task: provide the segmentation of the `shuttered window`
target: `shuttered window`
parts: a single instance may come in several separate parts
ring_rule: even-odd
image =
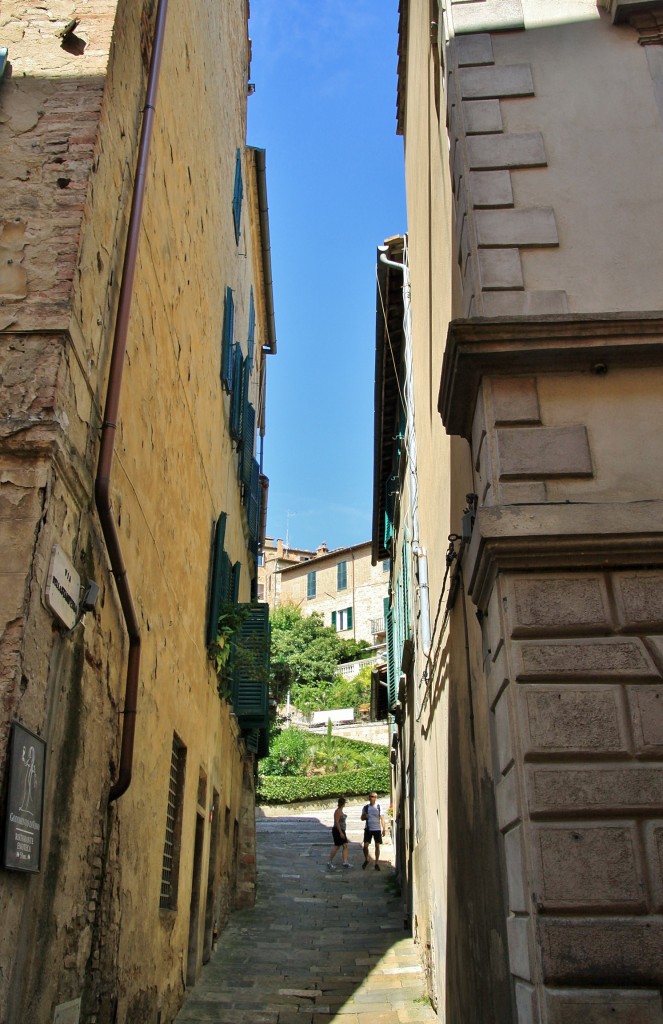
[[[307,575],[307,599],[312,599],[316,597],[316,571],[310,571]]]
[[[388,705],[391,709],[397,702],[398,680],[396,669],[394,645],[393,609],[389,608],[386,613],[385,617],[386,635],[387,657],[387,679]]]
[[[227,286],[225,295],[222,337],[221,368],[221,379],[223,387],[230,393],[232,386],[233,354],[234,326],[234,301],[232,289]]]
[[[239,242],[241,223],[241,211],[243,195],[243,189],[241,159],[241,154],[238,148],[236,154],[235,176],[234,185],[232,207],[234,227],[236,242]]]
[[[217,520],[213,544],[213,553],[210,590],[206,636],[206,643],[208,647],[215,641],[220,610],[225,588],[224,574],[227,570],[226,565],[224,547],[226,520],[226,513],[222,512]]]
[[[231,396],[231,408],[230,429],[231,437],[238,442],[241,436],[242,420],[242,400],[244,392],[243,387],[243,374],[244,362],[241,347],[237,342],[233,347],[233,367],[232,376],[233,386]]]
[[[250,294],[248,327],[247,346],[249,365],[252,369],[253,365],[255,339],[255,309],[253,289],[251,287]]]
[[[347,588],[347,561],[337,563],[337,590],[343,590]]]
[[[260,506],[261,496],[259,463],[253,458],[252,463],[250,482],[248,493],[247,513],[249,533],[249,549],[254,556],[257,557],[259,536],[260,518]]]
[[[346,631],[352,629],[353,623],[353,609],[351,607],[331,612],[331,621],[332,627],[336,629],[337,632]]]
[[[385,549],[389,547],[394,531],[394,521],[395,515],[396,499],[398,492],[398,475],[392,474],[388,479],[385,486],[385,516],[383,541]]]
[[[256,416],[254,407],[251,403],[247,403],[244,409],[242,432],[242,446],[239,470],[240,470],[240,479],[245,488],[245,503],[248,503],[248,490],[251,484],[251,479],[254,450]]]
[[[269,668],[270,652],[269,606],[264,603],[240,604],[238,608],[244,615],[236,636],[233,663],[232,697],[233,709],[242,730],[265,729],[268,723]]]

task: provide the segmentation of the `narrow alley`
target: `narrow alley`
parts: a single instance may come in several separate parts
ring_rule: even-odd
[[[379,873],[371,862],[362,870],[360,802],[348,806],[349,861],[354,867],[343,870],[339,851],[336,871],[326,869],[331,843],[330,828],[335,802],[315,810],[259,809],[257,823],[258,879],[256,907],[233,914],[196,986],[190,991],[176,1020],[180,1024],[211,1020],[219,1024],[322,1024],[337,1020],[343,1024],[412,1024],[438,1019],[426,998],[424,977],[415,943],[404,929],[400,898],[396,894],[392,844],[384,843]]]

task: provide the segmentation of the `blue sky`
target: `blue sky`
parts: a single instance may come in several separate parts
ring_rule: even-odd
[[[397,0],[251,0],[252,79],[256,91],[249,99],[248,143],[265,148],[278,354],[268,360],[267,407],[264,470],[270,480],[267,535],[289,540],[291,546],[315,549],[323,541],[332,549],[371,539],[376,248],[386,237],[406,231],[402,138],[396,135]]]

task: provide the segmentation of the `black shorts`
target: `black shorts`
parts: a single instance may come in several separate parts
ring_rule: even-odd
[[[348,843],[348,839],[342,834],[336,826],[333,826],[331,832],[332,830],[332,835],[335,846],[342,846]]]
[[[372,838],[376,846],[381,845],[382,841],[382,835],[381,830],[372,831],[365,827],[364,834],[364,844],[370,844]]]

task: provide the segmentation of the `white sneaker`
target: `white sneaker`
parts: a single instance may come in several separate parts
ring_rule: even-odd
[[[336,865],[330,862],[327,862],[327,869],[330,870],[336,870]]]
[[[352,868],[354,866],[350,863],[345,863],[341,866],[343,866],[343,868],[348,869]]]

